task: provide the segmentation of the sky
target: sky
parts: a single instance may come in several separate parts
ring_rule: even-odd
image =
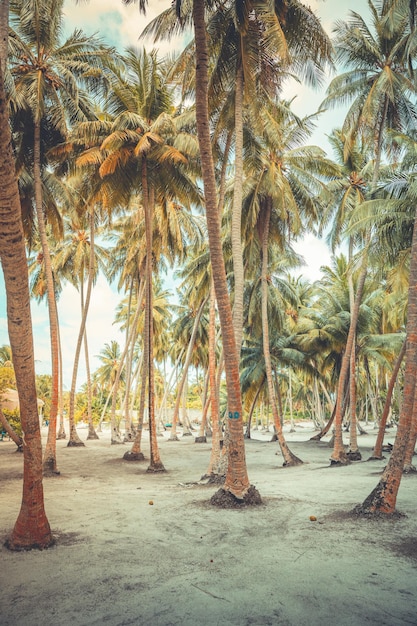
[[[88,35],[96,33],[107,43],[118,47],[121,51],[129,45],[138,46],[145,45],[149,51],[153,42],[140,40],[139,36],[148,21],[170,6],[170,0],[149,0],[146,17],[139,13],[136,5],[125,6],[121,0],[91,0],[77,3],[73,0],[65,0],[65,26],[68,33],[80,28]],[[115,340],[123,346],[124,336],[113,323],[116,306],[124,294],[118,294],[101,276],[94,288],[88,317],[87,328],[92,372],[100,365],[98,356],[105,344]],[[75,349],[80,321],[80,296],[72,286],[66,286],[58,303],[64,367],[64,388],[70,389]],[[32,311],[36,373],[41,374],[50,374],[50,349],[48,323],[48,313],[46,305],[32,302]],[[350,10],[356,11],[365,17],[369,16],[367,0],[312,0],[306,3],[318,14],[326,31],[331,34],[334,21],[346,18]],[[293,247],[304,256],[306,264],[301,273],[311,281],[320,278],[320,266],[330,264],[330,254],[325,242],[309,235]],[[299,116],[317,111],[324,96],[324,90],[314,91],[301,85],[292,85],[287,95],[295,98],[293,108]],[[338,109],[325,113],[310,142],[328,151],[326,136],[335,127],[340,126],[343,116]],[[2,272],[0,272],[0,346],[8,343],[5,290]],[[159,57],[171,51],[176,42],[158,42]],[[85,382],[85,367],[81,357],[77,380],[77,389]]]

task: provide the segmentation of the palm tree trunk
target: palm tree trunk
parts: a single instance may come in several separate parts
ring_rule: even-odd
[[[417,212],[414,223],[411,252],[406,333],[406,354],[403,399],[395,443],[388,463],[378,484],[361,505],[357,507],[356,511],[361,514],[378,513],[391,514],[395,512],[396,500],[403,472],[405,456],[410,437],[412,421],[416,419],[415,414],[417,407],[416,397],[417,367]]]
[[[210,398],[212,421],[212,444],[210,458],[208,468],[206,474],[203,478],[208,478],[210,482],[223,483],[225,476],[217,474],[217,470],[220,466],[220,457],[221,453],[220,442],[220,409],[218,401],[216,374],[216,335],[215,312],[215,295],[213,278],[211,282],[210,295],[209,324],[209,376]]]
[[[377,437],[372,456],[371,456],[369,460],[382,460],[383,458],[382,449],[387,421],[391,406],[391,401],[400,368],[406,352],[406,341],[404,341],[394,366],[389,383],[383,412],[381,418]]]
[[[193,17],[195,36],[196,58],[196,110],[197,130],[201,159],[204,188],[206,216],[211,261],[222,334],[225,366],[229,419],[229,431],[230,437],[227,472],[224,490],[239,499],[244,499],[251,487],[247,472],[243,431],[242,408],[239,373],[239,362],[234,333],[232,313],[228,291],[221,239],[220,220],[217,204],[215,175],[211,144],[208,104],[208,55],[204,14],[205,0],[193,0]]]
[[[144,208],[146,240],[146,279],[145,322],[145,335],[147,339],[148,377],[148,412],[150,444],[150,464],[147,470],[148,473],[162,472],[166,471],[160,457],[156,428],[155,409],[154,372],[153,339],[153,265],[152,261],[153,245],[153,195],[152,190],[148,188],[147,169],[146,157],[142,158],[142,199]]]
[[[265,378],[263,378],[263,379],[259,384],[251,405],[248,416],[248,420],[245,434],[245,438],[250,439],[251,437],[251,422],[255,407],[264,384]]]
[[[86,328],[86,324],[90,301],[94,277],[94,267],[95,263],[94,254],[94,216],[93,207],[89,206],[90,218],[90,243],[89,266],[87,290],[84,304],[82,308],[82,317],[77,342],[73,368],[72,382],[70,391],[69,410],[70,437],[67,445],[70,447],[86,445],[80,439],[76,430],[74,415],[75,409],[75,400],[76,386],[78,367],[81,349]],[[83,275],[80,280],[83,281]]]
[[[93,397],[92,392],[91,373],[90,368],[87,330],[85,330],[84,337],[84,347],[85,355],[86,375],[87,397],[87,408],[88,430],[87,440],[95,440],[100,439],[94,427],[92,411],[92,401]]]
[[[279,414],[277,397],[274,385],[269,340],[268,303],[268,253],[269,227],[271,212],[271,203],[268,198],[262,213],[262,225],[260,223],[262,247],[261,301],[262,321],[263,349],[268,391],[277,437],[284,460],[283,466],[292,466],[302,464],[301,460],[291,452],[285,439]]]
[[[240,356],[243,330],[243,306],[244,284],[244,271],[242,245],[242,206],[243,184],[243,86],[244,78],[241,63],[238,68],[236,76],[235,95],[235,176],[233,190],[233,203],[232,212],[231,235],[234,281],[234,290],[233,319],[237,352]]]
[[[144,284],[138,295],[137,307],[128,337],[125,343],[124,349],[121,355],[115,376],[112,393],[111,420],[111,444],[121,444],[122,442],[116,426],[116,406],[119,387],[120,379],[131,343],[135,340],[137,325],[141,309],[145,286]]]
[[[27,263],[18,188],[15,173],[15,169],[8,116],[8,106],[5,94],[2,73],[0,69],[0,259],[3,271],[7,300],[8,330],[19,397],[20,413],[23,435],[23,486],[21,508],[12,532],[6,543],[7,547],[14,550],[37,548],[46,548],[55,542],[45,513],[42,477],[42,447],[37,402],[32,328]],[[0,11],[0,34],[2,39],[7,38],[7,28],[8,6],[5,2]]]
[[[34,129],[34,163],[33,167],[35,192],[35,200],[39,234],[42,248],[44,266],[47,285],[47,295],[50,330],[52,377],[51,402],[48,435],[43,458],[43,470],[45,475],[51,475],[58,474],[56,456],[56,441],[59,383],[59,361],[58,338],[58,323],[53,275],[46,230],[43,208],[41,169],[40,130],[40,120],[35,118]]]
[[[63,366],[62,351],[60,331],[59,324],[58,325],[58,339],[59,361],[59,388],[58,409],[59,421],[57,439],[66,439],[65,427],[64,420],[64,408],[63,401],[64,403],[63,392]]]
[[[178,421],[179,409],[182,395],[187,378],[189,366],[190,365],[194,346],[201,317],[208,298],[205,298],[200,304],[194,319],[193,328],[189,342],[182,374],[177,390],[176,402],[174,408],[174,412],[172,420],[172,427],[169,441],[178,441],[178,438],[176,434],[176,426]]]

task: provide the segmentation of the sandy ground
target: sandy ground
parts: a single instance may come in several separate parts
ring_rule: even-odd
[[[120,458],[130,446],[110,446],[108,433],[102,433],[99,441],[88,441],[85,448],[68,448],[65,441],[57,441],[60,476],[45,480],[46,511],[57,541],[56,546],[43,552],[12,553],[2,543],[13,526],[20,508],[22,459],[11,442],[0,442],[0,626],[102,626],[143,625],[162,626],[237,625],[344,626],[417,624],[417,476],[403,477],[397,507],[405,516],[388,520],[359,519],[347,514],[368,495],[377,482],[385,461],[367,462],[377,432],[372,430],[358,440],[365,460],[345,467],[329,468],[330,449],[326,441],[316,443],[308,441],[314,432],[312,428],[298,426],[296,432],[286,434],[292,450],[306,462],[302,466],[283,469],[277,443],[271,443],[269,434],[255,431],[246,446],[249,477],[262,495],[263,505],[242,510],[223,510],[212,507],[207,501],[217,488],[198,483],[208,466],[210,444],[195,444],[192,437],[169,443],[164,437],[159,440],[162,459],[168,473],[161,475],[146,475],[147,461],[135,465]],[[386,441],[393,442],[394,432],[388,433]],[[79,430],[80,437],[85,438],[88,431]],[[147,439],[142,449],[148,454]]]

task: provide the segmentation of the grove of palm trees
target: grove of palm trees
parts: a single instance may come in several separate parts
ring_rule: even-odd
[[[369,0],[366,15],[352,10],[328,29],[308,5],[298,0],[254,1],[178,0],[146,23],[147,1],[123,0],[137,9],[137,46],[116,47],[78,28],[67,34],[64,0],[0,0],[0,257],[4,280],[8,332],[0,349],[0,442],[2,558],[0,589],[1,624],[251,624],[415,624],[417,596],[413,581],[416,555],[415,447],[417,436],[417,235],[415,205],[417,97],[416,3],[403,0]],[[98,302],[103,311],[113,310],[120,341],[103,336],[99,355],[91,352],[92,304],[97,304],[97,283],[106,281],[113,297]],[[315,281],[303,277],[302,242],[313,236],[327,242],[330,258]],[[50,367],[38,372],[30,302],[44,303]],[[288,88],[295,85],[325,93],[319,110],[298,116]],[[79,327],[69,340],[61,297],[69,287],[78,295]],[[339,124],[328,132],[329,151],[311,141],[327,110],[339,111]],[[163,56],[157,47],[175,40],[185,43]]]

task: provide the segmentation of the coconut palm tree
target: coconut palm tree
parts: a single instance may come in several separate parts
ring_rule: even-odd
[[[80,352],[83,341],[86,355],[88,357],[88,349],[86,323],[92,288],[97,278],[99,270],[104,271],[108,257],[106,249],[96,244],[95,239],[96,219],[93,202],[87,203],[89,234],[84,227],[83,219],[76,216],[70,221],[67,235],[56,251],[54,261],[55,271],[63,275],[80,291],[81,311],[81,321],[78,339],[75,352],[69,404],[69,416],[70,434],[68,446],[77,446],[84,445],[79,438],[76,431],[74,418],[76,383]],[[87,375],[87,387],[89,409],[88,414],[88,422],[89,428],[88,439],[97,439],[92,420],[91,407],[92,403],[91,392],[91,378]],[[89,373],[89,366],[88,359],[86,359],[87,374]],[[87,288],[85,294],[85,284],[87,280]]]
[[[101,79],[97,70],[109,56],[109,49],[105,49],[97,40],[84,36],[78,31],[61,45],[63,10],[63,0],[46,0],[40,4],[34,0],[13,0],[11,4],[10,69],[13,79],[16,99],[11,102],[12,107],[25,111],[32,133],[32,162],[37,222],[44,260],[47,289],[50,330],[53,389],[49,432],[44,464],[46,472],[56,473],[56,457],[54,447],[56,435],[56,420],[58,405],[59,363],[58,340],[58,323],[54,293],[53,276],[43,209],[42,172],[46,165],[42,142],[42,128],[47,125],[63,138],[71,124],[93,115],[89,99],[78,87],[83,83],[89,86],[93,95],[102,84]]]
[[[20,413],[22,428],[25,434],[22,501],[20,511],[12,532],[5,543],[11,549],[18,550],[36,548],[46,548],[53,544],[54,540],[45,511],[42,478],[42,449],[37,404],[33,343],[26,255],[17,181],[12,148],[6,95],[4,89],[4,76],[6,65],[8,30],[8,2],[2,2],[0,13],[0,39],[2,43],[0,62],[0,170],[1,174],[0,197],[0,217],[3,225],[0,234],[0,257],[4,276],[7,298],[8,331],[13,358],[20,403]]]
[[[338,22],[335,31],[335,47],[338,62],[347,70],[332,80],[322,106],[333,106],[339,103],[351,103],[342,128],[345,138],[345,156],[354,147],[359,136],[369,146],[374,158],[373,175],[369,193],[374,193],[379,179],[381,159],[385,150],[389,155],[396,148],[395,143],[390,142],[386,133],[386,128],[405,129],[415,125],[417,114],[413,102],[416,90],[410,75],[410,64],[409,47],[410,25],[406,17],[390,26],[385,18],[389,5],[384,2],[378,9],[370,0],[369,5],[371,13],[372,31],[360,15],[352,11],[348,22]],[[335,443],[330,462],[335,465],[348,463],[348,459],[343,445],[342,432],[342,395],[348,373],[357,320],[367,269],[367,251],[371,237],[369,231],[365,236],[363,247],[365,252],[362,262],[362,273],[358,281],[354,304],[351,313],[350,331],[347,340],[340,377],[335,419]]]

